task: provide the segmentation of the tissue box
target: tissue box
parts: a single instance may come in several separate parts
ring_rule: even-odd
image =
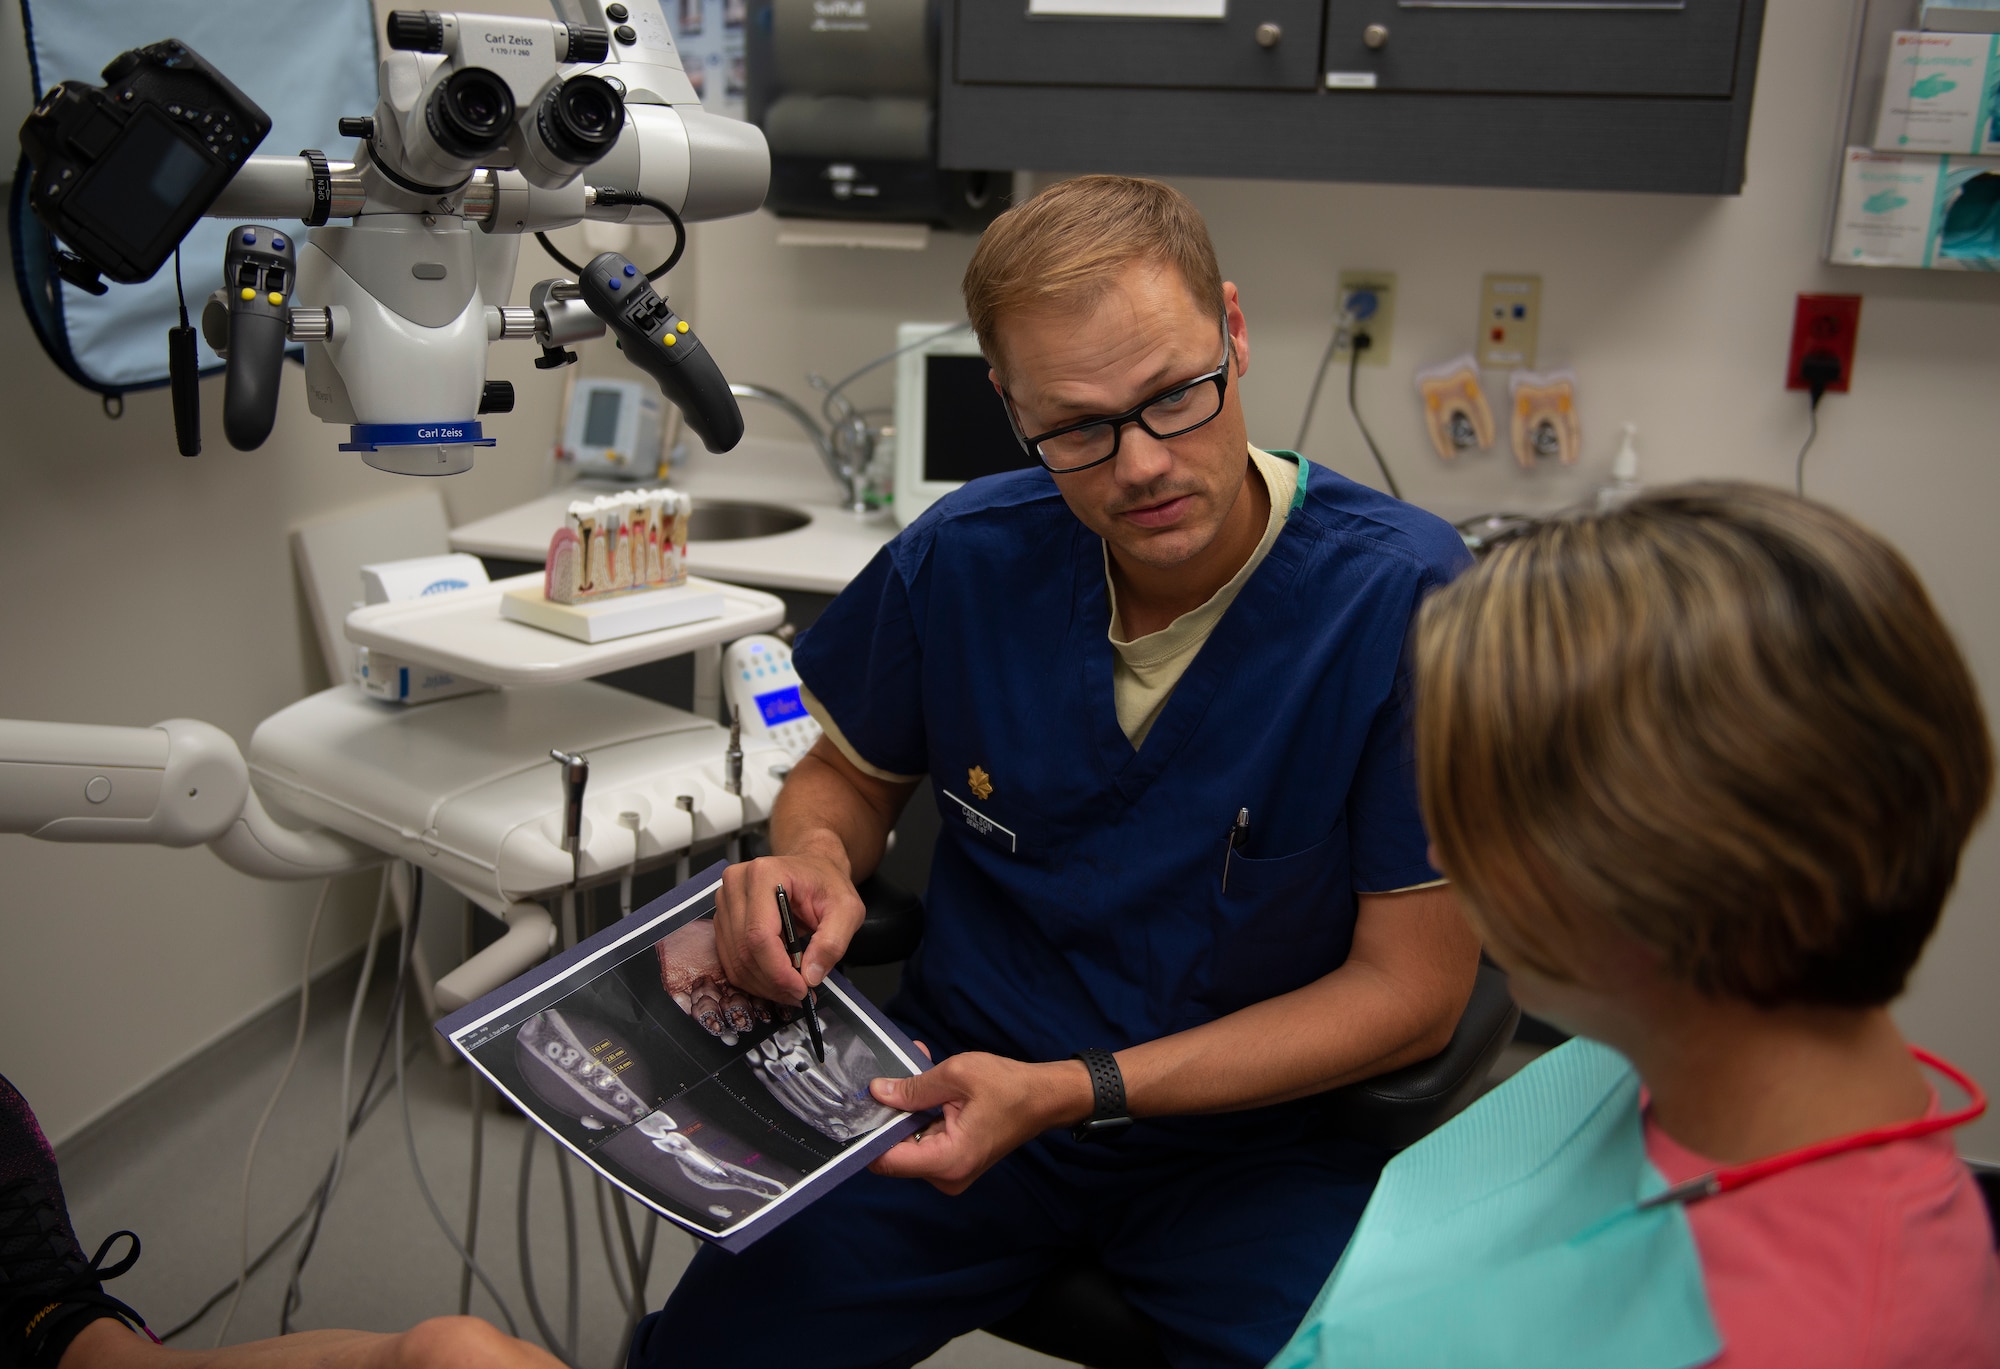
[[[564,525],[552,537],[545,565],[544,599],[551,604],[575,604],[611,596],[673,587],[685,584],[687,528],[692,505],[688,495],[666,488],[623,492],[569,504]]]
[[[1976,155],[2000,152],[2000,137],[1996,137],[1996,82],[2000,82],[2000,35],[1985,33],[1897,32],[1892,37],[1874,145],[1882,151]]]
[[[1829,261],[1833,264],[1989,271],[2000,270],[2000,160],[1929,154],[1897,154],[1850,147],[1844,159],[1840,198]]]

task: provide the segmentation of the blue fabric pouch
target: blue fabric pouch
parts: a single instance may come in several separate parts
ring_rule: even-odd
[[[21,0],[35,93],[67,78],[99,85],[101,69],[120,52],[168,37],[178,37],[223,73],[270,116],[274,125],[258,152],[285,155],[315,147],[334,160],[351,160],[354,141],[337,135],[339,117],[372,113],[377,99],[372,7],[362,0]],[[145,283],[110,284],[104,296],[92,296],[57,277],[52,238],[27,208],[28,173],[18,168],[9,213],[17,288],[38,337],[57,367],[78,383],[108,398],[167,384],[167,329],[179,321],[172,262]],[[181,244],[183,278],[191,321],[198,322],[202,304],[221,280],[226,221],[203,219]],[[204,343],[198,349],[204,375],[222,364]],[[271,224],[284,232],[303,232],[302,224],[292,221]]]

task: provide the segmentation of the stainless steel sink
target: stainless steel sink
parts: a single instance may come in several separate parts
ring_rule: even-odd
[[[688,537],[690,542],[740,540],[777,535],[806,526],[811,520],[809,515],[793,508],[771,504],[729,501],[704,501],[697,498],[689,518]]]

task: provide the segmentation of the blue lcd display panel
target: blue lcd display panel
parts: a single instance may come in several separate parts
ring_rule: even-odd
[[[807,716],[800,695],[800,688],[795,685],[783,689],[754,696],[754,701],[759,709],[766,727],[771,728]]]

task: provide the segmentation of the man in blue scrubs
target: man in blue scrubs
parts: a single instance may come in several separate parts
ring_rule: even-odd
[[[965,277],[968,310],[1012,420],[1043,468],[971,482],[902,531],[800,641],[795,662],[826,736],[791,775],[772,819],[773,856],[727,872],[717,914],[718,948],[733,983],[793,1003],[837,961],[864,914],[853,884],[873,869],[902,807],[925,784],[944,819],[927,896],[927,934],[888,1010],[940,1063],[918,1079],[875,1083],[879,1100],[941,1117],[742,1255],[705,1249],[633,1342],[632,1364],[906,1365],[1019,1307],[1048,1271],[1081,1254],[1099,1261],[1154,1323],[1175,1366],[1259,1366],[1283,1344],[1346,1243],[1385,1157],[1322,1127],[1314,1095],[1437,1053],[1470,995],[1478,947],[1428,860],[1411,774],[1406,633],[1419,600],[1468,561],[1453,530],[1432,516],[1292,457],[1250,447],[1238,387],[1251,355],[1245,318],[1193,206],[1159,183],[1091,176],[1048,189],[989,227]],[[782,883],[813,935],[801,979],[780,946],[773,886]]]

